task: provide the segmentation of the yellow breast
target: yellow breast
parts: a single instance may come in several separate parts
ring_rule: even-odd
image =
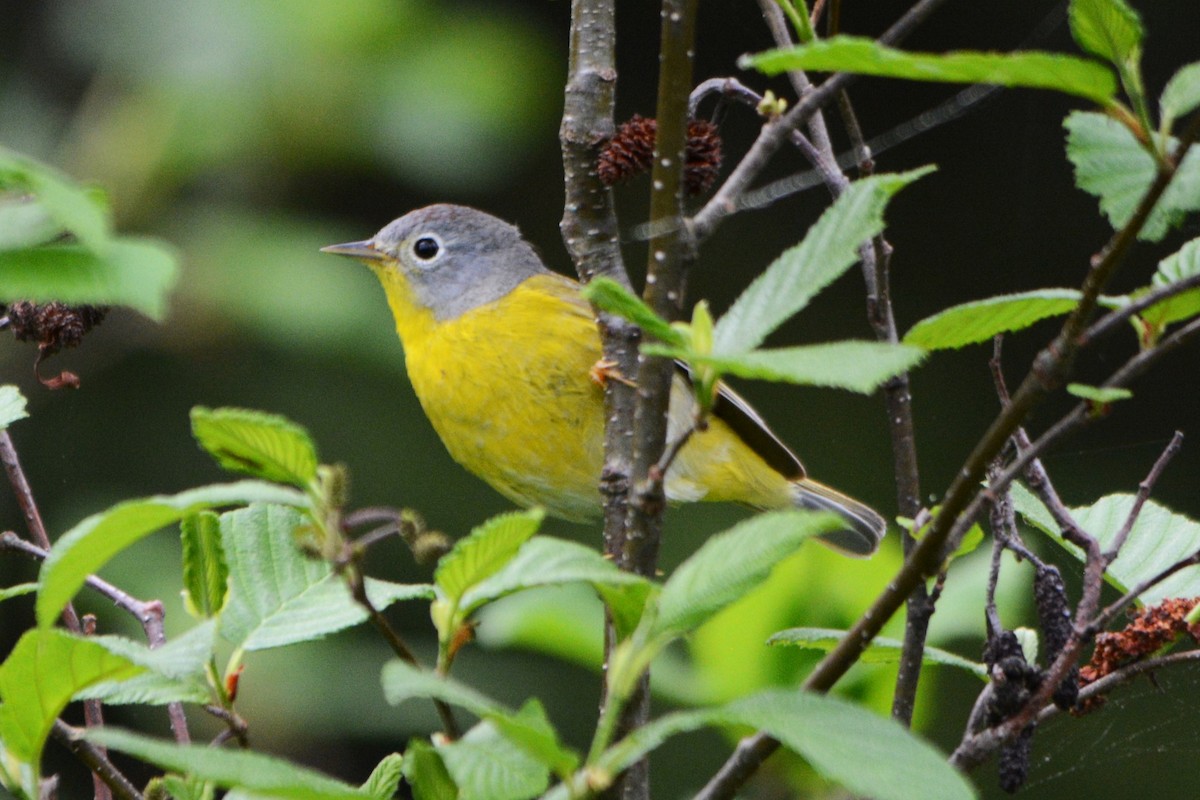
[[[435,323],[431,314],[393,307],[403,338],[409,378],[425,412],[453,458],[521,506],[541,504],[554,515],[570,519],[592,518],[599,513],[598,481],[602,462],[603,390],[588,378],[590,369],[600,357],[597,329],[573,282],[558,275],[538,275],[526,281],[502,299],[467,312],[454,319]]]

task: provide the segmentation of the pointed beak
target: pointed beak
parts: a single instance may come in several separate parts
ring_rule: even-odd
[[[384,259],[384,254],[374,247],[370,240],[331,245],[321,248],[321,252],[352,257],[367,260],[380,260]]]

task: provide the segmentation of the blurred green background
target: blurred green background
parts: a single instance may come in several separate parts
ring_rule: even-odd
[[[83,389],[50,393],[32,379],[33,347],[10,342],[0,350],[2,381],[18,383],[30,400],[31,417],[12,431],[48,525],[54,534],[119,499],[181,489],[223,477],[189,439],[187,411],[194,405],[238,405],[281,413],[308,427],[326,460],[350,465],[354,505],[403,505],[420,509],[432,525],[457,536],[507,503],[450,461],[412,397],[383,295],[367,271],[316,251],[324,244],[367,237],[393,217],[436,200],[475,205],[516,222],[553,267],[570,271],[558,233],[563,181],[557,139],[570,7],[566,0],[303,0],[0,0],[0,144],[50,162],[108,192],[121,230],[165,238],[182,254],[183,270],[169,317],[161,326],[119,309],[80,348],[45,365],[79,373]],[[1006,93],[880,157],[880,169],[898,170],[934,161],[940,170],[901,195],[889,213],[895,299],[901,329],[953,302],[1026,288],[1075,285],[1108,232],[1093,199],[1074,189],[1062,149],[1061,120],[1072,104],[1048,93]],[[376,675],[388,652],[375,638],[353,631],[303,648],[254,655],[247,665],[242,700],[255,745],[360,781],[375,759],[432,725],[432,714],[383,704]],[[847,562],[815,548],[791,563],[746,610],[755,624],[719,622],[691,643],[697,662],[674,683],[674,695],[727,696],[771,681],[793,681],[810,661],[791,651],[760,649],[766,634],[792,624],[847,625],[886,580],[895,550],[871,562]],[[1186,705],[1200,697],[1195,678],[1179,673],[1088,720],[1058,722],[1038,735],[1029,797],[1124,797],[1156,770],[1169,796],[1172,763],[1198,755]],[[1071,440],[1047,462],[1068,502],[1083,504],[1106,492],[1132,490],[1177,427],[1190,434],[1196,417],[1197,353],[1194,347],[1166,362],[1107,423]],[[881,400],[808,389],[739,385],[818,476],[894,514],[889,448]],[[935,356],[914,377],[923,488],[939,494],[996,408],[983,348]],[[828,199],[818,189],[728,221],[705,247],[691,281],[692,300],[707,296],[718,310],[813,221]],[[456,666],[460,676],[512,703],[537,692],[574,745],[587,742],[599,688],[592,673],[540,655],[474,648]],[[951,4],[909,41],[913,49],[1013,48],[1061,3],[1021,4]],[[652,2],[621,5],[618,116],[653,115],[658,11]],[[754,3],[716,0],[702,4],[696,79],[733,74],[736,56],[770,45]],[[1155,94],[1176,67],[1195,58],[1200,11],[1193,0],[1136,3],[1147,22],[1146,83]],[[171,623],[182,625],[176,542],[166,531],[111,564],[106,576],[142,597],[163,597]],[[860,283],[852,273],[776,336],[782,344],[868,336]],[[864,80],[851,93],[868,134],[882,133],[950,96],[945,88]],[[982,631],[978,564],[953,574],[937,625],[947,646],[976,659]],[[724,744],[715,734],[670,744],[653,770],[661,798],[687,796],[720,761]],[[977,685],[964,676],[932,673],[917,721],[943,747],[956,743]],[[669,570],[709,534],[740,518],[738,509],[706,507],[671,514],[662,563]],[[1187,443],[1155,492],[1160,502],[1200,517],[1200,450]],[[1194,221],[1162,247],[1139,247],[1118,280],[1120,291],[1146,283],[1158,259],[1200,230]],[[845,29],[875,35],[908,6],[906,2],[845,3]],[[743,152],[759,123],[741,108],[731,110],[723,127],[729,164]],[[1132,336],[1082,360],[1082,380],[1099,379],[1134,351]],[[1053,327],[1045,326],[1009,341],[1005,361],[1013,381]],[[375,572],[394,579],[424,580],[398,547],[375,554]],[[846,686],[881,703],[891,679],[885,668],[863,668]],[[626,229],[643,219],[646,185],[637,181],[617,191]],[[9,639],[29,623],[29,606],[11,601],[0,607],[0,638]],[[111,716],[165,733],[165,716],[156,709]],[[417,642],[429,625],[415,605],[394,613]],[[0,493],[0,527],[20,529],[20,517],[7,491]],[[555,522],[549,532],[596,543],[597,530]],[[28,579],[32,566],[0,559],[2,581]],[[1072,49],[1062,25],[1032,46]],[[534,597],[537,608],[573,607],[578,597]],[[776,178],[804,167],[790,152],[770,172]],[[639,273],[645,249],[629,235],[627,262]],[[750,85],[788,94],[785,84],[742,74]],[[580,628],[566,622],[555,634],[569,651]],[[1034,421],[1038,429],[1068,406],[1052,403]],[[89,598],[105,626],[129,626]],[[777,778],[757,787],[764,798],[784,791]],[[1017,581],[1010,624],[1022,622]],[[503,631],[503,608],[489,624]]]

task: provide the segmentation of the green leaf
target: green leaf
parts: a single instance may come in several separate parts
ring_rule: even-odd
[[[215,624],[209,620],[170,640],[159,648],[151,649],[137,642],[117,636],[99,636],[91,639],[117,655],[123,657],[146,670],[140,674],[126,680],[97,682],[75,694],[74,699],[98,699],[108,704],[162,705],[173,702],[206,703],[212,700],[205,678],[204,669],[214,654]]]
[[[2,601],[16,597],[34,593],[38,590],[38,584],[33,582],[28,583],[23,583],[8,587],[0,588],[0,601]]]
[[[714,709],[667,714],[640,728],[606,751],[597,766],[610,774],[616,774],[664,742],[668,737],[709,725],[744,725],[765,731],[810,763],[823,777],[848,789],[852,794],[886,800],[969,800],[978,796],[968,780],[947,763],[944,754],[896,722],[838,698],[796,691],[768,690]]]
[[[1075,168],[1076,184],[1085,191],[1099,198],[1101,209],[1115,229],[1120,229],[1127,223],[1158,173],[1154,158],[1123,124],[1107,116],[1095,113],[1073,112],[1064,120],[1067,131],[1067,154]],[[1200,152],[1194,147],[1180,164],[1172,181],[1161,197],[1137,237],[1144,240],[1157,241],[1183,220],[1186,214],[1200,210]],[[1178,146],[1177,140],[1170,139],[1168,151]]]
[[[1136,65],[1140,58],[1143,31],[1141,21],[1135,11],[1122,0],[1071,0],[1069,7],[1069,21],[1073,38],[1084,51],[1110,62],[1122,69]]]
[[[465,708],[477,717],[492,722],[505,737],[541,763],[561,774],[569,772],[578,764],[578,757],[574,752],[560,744],[556,733],[549,723],[539,704],[533,709],[528,703],[520,712],[514,712],[470,687],[449,678],[445,678],[398,660],[393,660],[384,666],[381,677],[385,697],[390,704],[398,705],[412,699],[429,698]]]
[[[474,529],[469,535],[456,542],[452,550],[441,558],[434,575],[435,585],[451,603],[458,604],[469,589],[500,570],[515,556],[522,545],[536,533],[546,513],[539,507],[527,510],[498,515]]]
[[[138,310],[158,321],[165,317],[168,295],[178,276],[178,259],[175,253],[162,243],[147,239],[122,238],[111,241],[100,254],[75,244],[54,244],[20,250],[0,250],[0,283],[7,297],[26,299],[39,302],[58,301],[70,304],[124,305]]]
[[[133,756],[168,770],[197,777],[228,789],[242,789],[261,795],[292,800],[360,800],[373,797],[366,792],[317,772],[285,760],[249,751],[196,745],[180,745],[113,728],[90,728],[85,736],[89,741]]]
[[[56,719],[75,693],[96,682],[133,676],[143,669],[124,658],[114,654],[99,644],[57,629],[35,629],[24,632],[0,668],[0,738],[9,754],[35,766],[39,761],[44,743]]]
[[[767,642],[772,645],[791,645],[827,653],[832,650],[845,638],[846,631],[818,628],[791,628],[776,633]],[[928,646],[924,649],[923,664],[953,666],[967,671],[984,681],[989,680],[986,666],[941,649]],[[862,654],[860,661],[867,663],[899,663],[903,644],[900,640],[884,637],[876,637]]]
[[[403,776],[404,757],[399,753],[391,753],[383,758],[377,765],[361,788],[363,792],[379,800],[391,800],[394,796],[398,789],[399,783]]]
[[[635,323],[647,333],[663,342],[679,346],[686,346],[687,338],[657,314],[639,298],[619,283],[609,278],[597,277],[584,286],[582,292],[583,296],[599,308]]]
[[[115,555],[155,531],[176,523],[186,515],[203,509],[257,502],[270,502],[299,505],[305,504],[304,496],[293,490],[258,481],[241,481],[198,488],[171,495],[157,496],[124,502],[84,519],[56,542],[41,567],[40,582],[42,587],[36,605],[38,624],[43,627],[51,626],[61,610],[85,582],[87,577],[100,569]]]
[[[216,791],[213,783],[195,778],[187,778],[172,774],[168,774],[159,779],[152,779],[145,788],[144,796],[150,796],[156,784],[168,792],[171,800],[213,800]],[[236,800],[227,793],[224,800]]]
[[[864,37],[839,35],[798,47],[770,51],[740,58],[739,65],[772,75],[792,70],[808,70],[830,72],[851,72],[874,76],[924,81],[994,85],[1054,90],[1082,97],[1104,106],[1112,102],[1117,90],[1116,82],[1110,70],[1090,60],[1064,55],[1032,51],[1013,54],[963,51],[938,54],[907,52],[891,48]]]
[[[1174,121],[1200,107],[1200,62],[1194,62],[1179,69],[1167,83],[1160,98],[1161,122],[1164,131],[1169,131],[1173,126]]]
[[[1077,304],[1081,296],[1079,291],[1071,289],[1041,289],[1027,292],[997,296],[953,306],[918,322],[905,335],[903,341],[908,344],[927,349],[959,348],[969,344],[990,341],[995,335],[1023,329],[1045,318],[1068,314]]]
[[[789,510],[760,514],[708,539],[696,552],[679,566],[666,582],[659,597],[652,635],[677,635],[692,630],[764,581],[778,562],[795,551],[808,538],[836,529],[840,522],[831,514]]]
[[[714,332],[713,354],[722,356],[743,353],[756,348],[777,327],[807,306],[811,298],[839,277],[858,261],[858,246],[884,229],[883,213],[890,198],[903,187],[932,171],[932,166],[899,174],[882,174],[856,181],[828,208],[810,229],[800,244],[786,251],[747,287],[716,325]]]
[[[1065,389],[1070,394],[1093,403],[1105,405],[1130,398],[1134,395],[1130,390],[1118,387],[1099,387],[1078,383],[1069,383]]]
[[[650,345],[642,348],[644,353],[679,358],[691,364],[711,367],[721,373],[745,378],[838,388],[868,395],[890,378],[915,366],[925,357],[925,350],[900,344],[863,341],[843,341],[823,344],[775,349],[766,349],[722,356],[705,356],[695,353]]]
[[[461,739],[437,748],[447,771],[458,787],[460,800],[524,800],[541,794],[549,784],[548,768],[501,734],[492,722],[484,721],[471,728]]]
[[[191,412],[192,432],[198,443],[225,469],[249,474],[267,480],[291,484],[303,489],[316,482],[318,461],[315,445],[306,430],[281,416],[246,409],[194,407]]]
[[[64,232],[63,227],[54,221],[41,203],[31,196],[22,194],[4,194],[0,188],[0,250],[10,250],[31,247],[47,243]]]
[[[449,774],[439,754],[428,742],[420,739],[411,739],[404,753],[403,771],[405,778],[412,790],[414,800],[458,800],[459,795],[458,788]]]
[[[181,533],[183,560],[183,597],[186,610],[194,617],[202,619],[218,616],[227,601],[229,571],[221,544],[219,517],[211,511],[202,511],[185,517],[181,523]]]
[[[1146,501],[1118,556],[1105,573],[1105,579],[1123,593],[1200,550],[1200,523],[1174,512],[1151,499]],[[1073,518],[1088,533],[1097,538],[1103,550],[1108,548],[1125,522],[1135,500],[1135,495],[1123,493],[1105,496],[1090,506],[1070,509]],[[1078,548],[1063,539],[1057,524],[1040,500],[1021,484],[1015,483],[1010,487],[1015,509],[1030,523],[1043,531],[1082,562],[1083,558]],[[1141,603],[1150,605],[1169,597],[1190,597],[1200,595],[1200,566],[1191,566],[1177,572],[1162,582],[1141,593],[1138,598]]]
[[[637,608],[622,609],[638,615],[651,585],[646,579],[620,569],[593,549],[580,544],[546,536],[531,538],[521,546],[516,555],[498,571],[474,585],[463,594],[459,606],[461,611],[468,614],[487,603],[516,591],[572,583],[587,583],[599,590],[608,586],[613,590],[604,596],[618,603],[628,602]]]
[[[226,639],[244,650],[262,650],[317,639],[365,620],[368,612],[354,600],[342,579],[325,562],[304,557],[295,544],[295,530],[306,523],[306,517],[297,510],[283,506],[259,504],[220,515],[222,545],[229,565],[230,597],[220,619],[219,633]],[[381,611],[397,599],[432,598],[433,588],[426,585],[405,585],[367,579],[367,595]]]
[[[26,401],[17,386],[9,384],[0,385],[0,432],[5,429],[14,422],[18,421],[27,417]]]
[[[1185,243],[1180,250],[1160,261],[1151,283],[1151,289],[1158,289],[1200,275],[1200,237]],[[1200,288],[1195,288],[1181,293],[1147,309],[1141,315],[1145,322],[1160,329],[1172,323],[1188,319],[1200,313]]]
[[[62,228],[71,232],[89,250],[99,253],[109,245],[111,225],[108,210],[102,194],[80,187],[63,174],[47,165],[0,147],[0,189],[13,188],[25,191],[35,196],[46,213]]]
[[[763,729],[806,760],[822,776],[843,786],[853,794],[883,800],[968,800],[978,795],[964,776],[948,764],[943,753],[892,719],[878,716],[857,705],[835,697],[783,690],[764,692],[732,703],[721,712],[722,721]]]

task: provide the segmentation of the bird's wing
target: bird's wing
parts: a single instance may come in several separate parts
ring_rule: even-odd
[[[771,467],[790,480],[797,480],[806,477],[806,471],[801,461],[774,433],[749,403],[722,382],[718,387],[718,394],[713,409],[714,415],[726,424]],[[677,370],[690,382],[691,374],[686,364],[676,361]]]

